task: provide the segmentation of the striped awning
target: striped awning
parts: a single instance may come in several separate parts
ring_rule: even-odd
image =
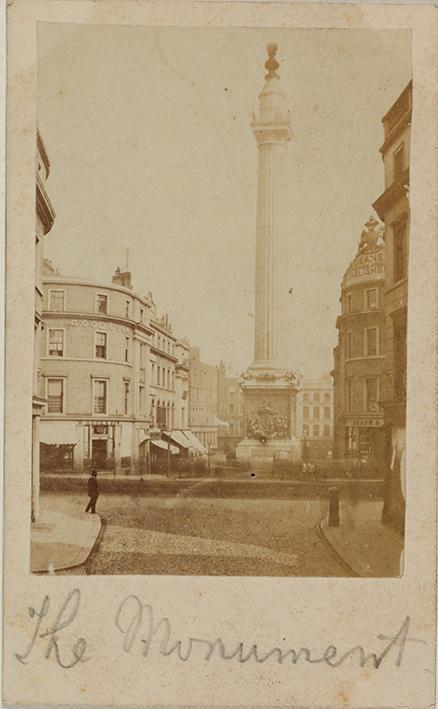
[[[170,445],[166,442],[161,440],[151,440],[151,445],[152,445],[165,451],[168,452],[170,446],[170,453],[174,455],[179,453],[179,449],[175,446],[171,444]]]
[[[179,430],[174,430],[176,431],[164,432],[166,436],[170,436],[171,440],[175,443],[182,448],[186,449],[191,447],[191,444],[184,432]]]
[[[186,430],[185,429],[184,434],[187,438],[189,442],[190,447],[195,448],[199,453],[206,454],[207,452],[206,448],[203,445],[192,431]]]

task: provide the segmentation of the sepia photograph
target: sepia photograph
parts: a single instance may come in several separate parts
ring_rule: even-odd
[[[398,577],[403,575],[406,492],[406,429],[410,139],[413,104],[411,33],[408,29],[314,29],[278,27],[171,27],[39,22],[37,28],[37,76],[34,378],[33,382],[30,571],[42,575],[160,575],[300,577]]]
[[[416,3],[162,0],[15,0],[7,3],[4,492],[2,701],[9,706],[246,709],[383,709],[436,706],[436,675],[437,291],[437,19],[434,7]]]

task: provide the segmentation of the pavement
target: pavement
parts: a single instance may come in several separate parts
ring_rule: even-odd
[[[63,574],[96,575],[107,574],[245,576],[351,576],[352,573],[321,535],[318,524],[327,510],[327,500],[297,500],[188,497],[184,495],[173,495],[156,497],[127,494],[101,493],[96,510],[102,515],[103,529],[97,544],[86,563],[74,569],[57,572]],[[71,492],[67,494],[44,493],[45,505],[53,510],[64,510],[65,504],[83,511],[84,493]]]
[[[41,495],[42,512],[38,522],[32,525],[31,570],[35,573],[116,574],[193,574],[222,575],[321,576],[399,577],[403,572],[402,563],[403,539],[389,527],[381,523],[382,501],[340,498],[340,527],[327,527],[327,500],[287,500],[192,499],[182,496],[159,498],[140,498],[129,495],[102,494],[97,504],[105,520],[105,528],[99,515],[91,515],[84,512],[84,494],[59,495],[55,492]]]
[[[83,506],[81,508],[63,505],[62,511],[48,507],[44,504],[44,495],[41,499],[41,513],[37,521],[32,524],[31,535],[31,573],[47,573],[51,574],[61,570],[77,567],[84,564],[93,550],[101,530],[101,519],[99,514],[84,513]]]
[[[336,527],[328,527],[327,516],[322,520],[320,526],[322,533],[333,549],[343,561],[357,576],[378,578],[387,577],[400,577],[403,573],[403,555],[404,541],[402,537],[389,526],[381,522],[382,501],[358,501],[346,500],[340,502],[340,525]]]

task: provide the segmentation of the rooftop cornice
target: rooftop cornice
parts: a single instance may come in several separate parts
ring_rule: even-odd
[[[155,354],[165,358],[176,364],[177,362],[177,358],[170,354],[160,349],[159,349],[152,344],[150,346],[151,353],[152,352]]]
[[[158,322],[154,319],[151,318],[151,325],[155,330],[168,337],[176,343],[177,343],[177,338],[172,332],[168,330]]]

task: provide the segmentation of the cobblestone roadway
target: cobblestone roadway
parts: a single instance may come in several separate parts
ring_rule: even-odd
[[[106,521],[106,527],[99,546],[86,567],[89,574],[176,574],[310,576],[347,576],[348,571],[317,531],[317,524],[326,513],[326,502],[315,500],[255,500],[177,497],[157,498],[106,494],[99,498],[97,509]],[[43,499],[45,506],[71,513],[83,509],[87,498],[77,494],[46,494]]]

